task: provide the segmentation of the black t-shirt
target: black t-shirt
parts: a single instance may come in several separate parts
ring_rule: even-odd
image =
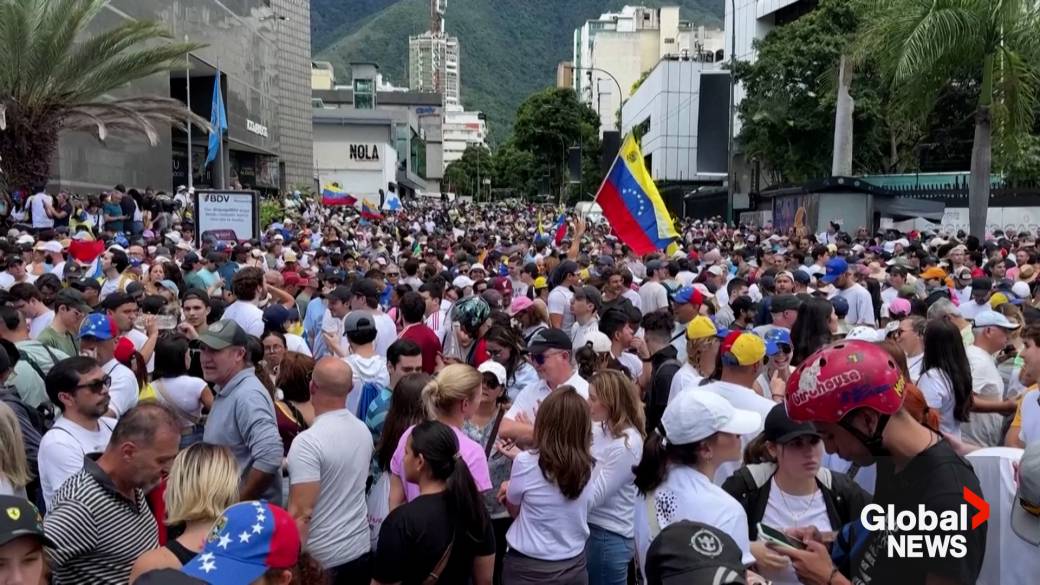
[[[984,498],[978,479],[969,463],[957,454],[946,441],[941,440],[911,460],[903,470],[896,473],[889,459],[878,461],[877,490],[873,502],[883,507],[894,506],[895,512],[912,511],[916,517],[919,504],[937,514],[948,510],[959,511],[961,506],[966,504],[963,493],[965,487]],[[970,518],[977,511],[969,504],[967,508],[968,524],[966,531],[953,532],[916,530],[909,533],[939,536],[962,535],[966,537],[966,554],[960,559],[947,554],[945,558],[925,553],[924,558],[894,558],[889,556],[887,532],[870,532],[866,543],[851,562],[853,585],[923,585],[929,573],[946,577],[962,584],[974,584],[980,572],[985,552],[988,523],[984,523],[974,530],[970,528]]]
[[[392,511],[381,525],[372,578],[384,583],[400,582],[404,585],[421,585],[440,560],[452,539],[458,520],[450,514],[446,491],[438,494],[423,495]],[[456,534],[450,559],[438,582],[444,584],[465,583],[469,582],[475,557],[495,555],[495,537],[489,521],[483,533],[475,543],[472,535]]]

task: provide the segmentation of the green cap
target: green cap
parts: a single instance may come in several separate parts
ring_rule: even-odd
[[[199,340],[201,344],[213,350],[222,350],[231,346],[245,347],[248,341],[248,334],[235,322],[228,320],[220,320],[208,327],[206,331],[199,336]]]
[[[54,548],[53,542],[44,534],[42,517],[36,507],[26,499],[5,495],[0,497],[0,547],[18,538],[25,536],[35,536],[46,546]]]

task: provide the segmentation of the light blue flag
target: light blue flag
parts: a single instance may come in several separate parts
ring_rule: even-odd
[[[216,159],[220,151],[220,143],[224,132],[228,129],[226,114],[220,86],[221,75],[218,69],[215,77],[212,101],[210,122],[212,129],[209,134],[208,153],[206,165]]]

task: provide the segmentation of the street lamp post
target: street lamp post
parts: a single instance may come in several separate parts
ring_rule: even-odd
[[[614,82],[618,89],[619,109],[619,113],[617,123],[617,129],[620,135],[623,127],[623,110],[622,106],[623,94],[620,83],[614,75],[603,69],[594,67],[572,66],[577,71],[593,71],[605,74]]]
[[[559,203],[562,204],[564,193],[564,187],[565,183],[563,174],[566,168],[566,141],[563,135],[545,130],[540,129],[536,129],[534,133],[539,134],[553,136],[559,140],[561,145],[561,182]]]

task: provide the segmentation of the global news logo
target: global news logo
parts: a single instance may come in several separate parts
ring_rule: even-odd
[[[965,502],[955,510],[945,510],[938,513],[928,509],[922,504],[915,510],[896,511],[893,505],[868,504],[861,512],[861,522],[867,530],[885,533],[887,554],[891,558],[963,558],[968,554],[966,532],[977,528],[989,518],[990,508],[988,503],[965,486],[962,493]],[[969,517],[969,505],[978,511]]]

